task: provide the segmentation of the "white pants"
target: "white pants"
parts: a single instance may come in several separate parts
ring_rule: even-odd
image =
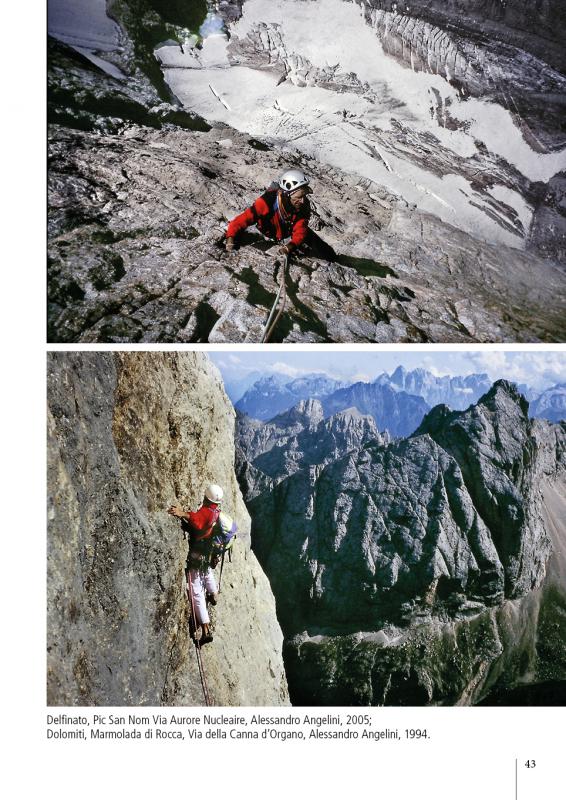
[[[216,594],[218,590],[213,571],[210,567],[204,572],[194,569],[189,569],[189,578],[192,590],[192,598],[197,624],[208,624],[210,620],[206,605],[206,593],[212,594]]]

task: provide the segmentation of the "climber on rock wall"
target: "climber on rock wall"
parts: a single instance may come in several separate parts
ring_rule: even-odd
[[[228,254],[234,249],[237,236],[248,227],[255,224],[262,234],[279,242],[290,237],[289,241],[281,247],[281,254],[289,255],[299,248],[303,250],[309,255],[331,261],[335,260],[336,255],[332,247],[322,240],[308,225],[310,214],[310,205],[307,194],[312,193],[307,176],[300,169],[290,169],[285,172],[277,182],[273,182],[270,186],[250,207],[230,221],[225,236],[225,247]]]
[[[203,503],[196,512],[185,511],[179,506],[173,506],[168,509],[168,513],[180,519],[189,540],[189,550],[186,573],[195,617],[194,624],[202,626],[202,634],[199,640],[200,645],[212,642],[213,638],[209,628],[210,620],[206,604],[207,596],[212,605],[216,605],[218,590],[211,563],[213,556],[214,530],[220,515],[220,506],[223,496],[223,489],[215,484],[210,484],[205,488]]]

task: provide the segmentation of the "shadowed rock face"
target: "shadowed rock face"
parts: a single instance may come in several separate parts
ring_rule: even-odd
[[[566,63],[561,46],[564,40],[564,25],[566,18],[563,4],[558,0],[532,3],[527,0],[508,0],[504,3],[494,0],[417,0],[410,4],[410,16],[449,27],[450,31],[473,39],[482,35],[482,44],[486,45],[488,36],[497,41],[503,41],[533,52],[537,56],[545,59],[557,69],[565,69]],[[394,0],[368,0],[367,7],[385,12],[392,12],[397,9],[401,10],[403,6]]]
[[[565,468],[566,430],[528,417],[528,405],[512,385],[500,380],[480,401],[465,412],[451,412],[441,405],[431,411],[411,438],[385,445],[370,442],[325,466],[311,466],[264,490],[248,504],[253,521],[253,546],[269,577],[276,597],[278,615],[287,638],[286,663],[293,702],[395,704],[476,702],[495,685],[509,686],[529,672],[513,660],[533,651],[540,608],[551,620],[566,590],[554,577],[549,589],[549,564],[562,562],[564,527],[550,524],[541,488],[558,482]],[[561,656],[553,662],[557,637],[551,636],[545,652],[537,650],[535,675],[565,679],[566,665]]]
[[[125,78],[112,77],[63,44],[51,45],[49,79],[50,158],[49,165],[49,340],[56,342],[259,342],[278,287],[279,251],[255,233],[241,249],[228,258],[217,244],[229,219],[247,207],[292,161],[310,175],[314,189],[312,226],[340,253],[337,264],[303,254],[292,262],[288,272],[286,309],[273,335],[274,342],[402,342],[563,341],[565,333],[563,242],[560,231],[563,188],[558,174],[548,186],[530,183],[515,173],[507,175],[505,187],[522,194],[536,211],[531,232],[531,253],[485,243],[418,209],[389,190],[293,149],[287,151],[237,132],[221,123],[209,124],[179,106],[166,87],[149,43],[139,40],[139,21],[153,18],[146,7],[139,19],[131,2],[113,3],[113,13],[123,26],[122,51],[104,56],[117,62]],[[479,152],[476,159],[461,159],[450,170],[468,177],[479,172],[477,189],[496,215],[503,216],[514,230],[522,225],[512,210],[485,191],[501,180],[501,167]],[[443,176],[447,168],[436,141],[419,140],[415,159]],[[402,126],[391,134],[395,147],[405,148],[413,134]],[[238,16],[242,4],[223,3],[221,10],[232,20]],[[547,84],[539,90],[549,119]],[[547,72],[534,70],[542,81]]]
[[[505,566],[506,596],[513,597],[521,596],[538,584],[548,555],[548,539],[540,517],[540,464],[536,458],[537,443],[532,433],[533,424],[528,421],[528,404],[511,383],[498,382],[479,404],[465,412],[448,413],[445,407],[439,406],[427,416],[414,435],[428,434],[458,462],[475,507],[488,527]]]
[[[277,705],[289,702],[280,651],[282,638],[269,585],[249,547],[249,519],[234,476],[233,413],[215,368],[201,354],[140,354],[52,353],[48,361],[48,539],[47,696],[49,705],[204,705],[194,648],[188,636],[188,613],[183,574],[187,548],[179,523],[165,512],[175,501],[193,509],[200,505],[204,485],[212,479],[225,487],[225,510],[237,520],[240,530],[232,563],[225,565],[219,602],[213,614],[214,643],[202,651],[212,703],[219,705]]]

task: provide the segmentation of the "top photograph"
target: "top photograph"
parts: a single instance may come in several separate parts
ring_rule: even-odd
[[[519,343],[566,342],[566,3],[562,0],[410,0],[219,0],[48,0],[48,144],[48,343]]]

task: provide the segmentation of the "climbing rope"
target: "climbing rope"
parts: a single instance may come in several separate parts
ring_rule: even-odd
[[[283,263],[280,269],[279,282],[279,287],[275,301],[268,317],[260,343],[267,343],[271,336],[276,325],[284,310],[286,302],[286,273],[289,257],[285,256]],[[280,309],[275,313],[281,299]]]
[[[225,546],[222,553],[220,572],[218,586],[218,593],[220,593],[222,577],[223,570],[225,557],[226,550]]]
[[[201,649],[200,639],[197,639],[197,623],[194,604],[194,600],[191,580],[190,577],[190,569],[186,570],[187,590],[189,598],[191,610],[192,620],[194,631],[194,639],[200,678],[203,692],[206,707],[211,705],[210,696],[208,690]]]

